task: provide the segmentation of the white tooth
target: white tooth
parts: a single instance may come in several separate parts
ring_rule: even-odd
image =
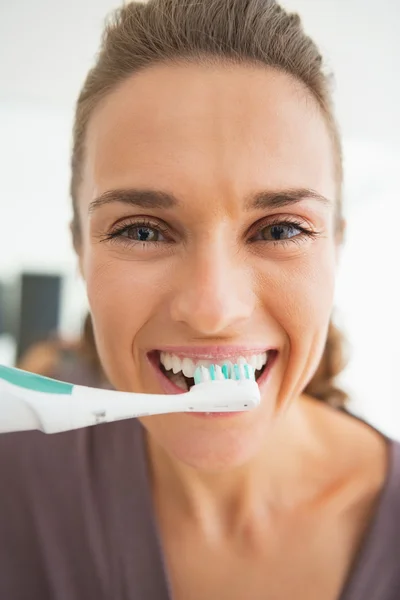
[[[258,354],[257,357],[257,370],[261,370],[263,365],[263,358],[262,354]]]
[[[262,355],[262,366],[263,366],[267,363],[268,359],[268,353],[266,352],[265,351]]]
[[[182,362],[182,371],[184,376],[190,378],[194,377],[195,367],[194,363],[193,362],[190,358],[184,358]]]
[[[242,356],[237,359],[237,364],[239,365],[243,365],[247,363],[247,360],[243,357]]]
[[[172,369],[175,374],[182,370],[182,363],[180,359],[177,356],[173,355],[172,356]]]
[[[202,367],[208,368],[212,363],[212,361],[210,360],[204,359],[202,360],[196,361],[195,364],[196,368],[199,367],[204,366]]]
[[[166,353],[161,353],[160,360],[166,370],[170,370],[172,367],[172,359],[170,354]]]
[[[256,355],[252,355],[249,359],[249,363],[254,370],[257,368],[257,357]]]
[[[253,356],[253,361],[252,365],[256,371],[257,370],[259,369],[259,356],[258,354]]]

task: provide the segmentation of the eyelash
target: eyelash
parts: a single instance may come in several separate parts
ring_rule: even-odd
[[[102,240],[125,245],[128,247],[135,246],[139,244],[148,250],[149,246],[156,247],[162,244],[170,244],[174,243],[171,238],[169,228],[164,224],[160,222],[154,222],[144,219],[139,221],[125,222],[117,227],[112,231],[104,236]],[[307,228],[300,222],[293,218],[277,218],[272,222],[262,223],[257,228],[256,233],[250,237],[251,243],[259,243],[272,244],[275,246],[289,245],[293,243],[299,244],[306,238],[313,239],[320,235],[320,232]],[[256,236],[261,234],[264,229],[274,227],[274,226],[291,227],[297,229],[300,233],[290,238],[283,240],[264,240],[266,239],[254,240]],[[139,228],[141,227],[151,229],[160,232],[163,236],[167,238],[166,241],[142,241],[125,238],[123,234],[134,228]]]
[[[265,222],[265,220],[256,225],[256,233],[252,235],[253,243],[259,243],[272,244],[275,246],[286,246],[294,243],[299,245],[305,238],[313,239],[319,236],[320,232],[307,227],[300,221],[294,218],[284,217],[278,217],[272,221]],[[296,228],[299,232],[299,234],[284,240],[253,240],[256,236],[261,234],[264,229],[271,228],[276,226]]]
[[[145,219],[138,221],[133,221],[129,223],[125,222],[115,228],[100,241],[109,241],[111,242],[125,245],[129,247],[141,244],[143,248],[147,248],[150,245],[156,247],[161,244],[170,243],[174,243],[171,241],[148,241],[150,242],[129,239],[128,237],[124,237],[123,234],[134,228],[146,228],[158,231],[166,238],[170,237],[169,234],[169,228],[165,225],[159,222],[152,222]]]

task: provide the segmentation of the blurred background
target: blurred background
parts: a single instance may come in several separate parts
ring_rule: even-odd
[[[63,348],[73,348],[81,333],[87,308],[84,288],[79,278],[70,240],[68,225],[71,214],[69,203],[69,161],[74,104],[84,78],[94,59],[106,14],[121,3],[115,0],[18,0],[0,0],[0,364],[44,367],[49,364],[57,339],[63,339]],[[282,5],[301,14],[306,29],[320,45],[329,69],[335,73],[337,113],[343,136],[345,157],[345,211],[348,225],[347,240],[342,256],[337,291],[336,320],[349,339],[350,361],[341,381],[352,396],[351,408],[386,433],[400,440],[400,395],[396,369],[400,364],[400,242],[399,238],[400,210],[398,175],[400,171],[400,35],[400,0],[294,0],[283,0]],[[45,340],[52,340],[46,345],[39,345],[33,357],[32,347]]]

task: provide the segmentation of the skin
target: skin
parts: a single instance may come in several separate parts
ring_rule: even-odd
[[[359,544],[385,476],[386,448],[380,436],[365,426],[301,395],[320,362],[332,308],[339,247],[333,150],[326,123],[316,102],[301,84],[284,74],[263,68],[184,65],[159,65],[130,78],[106,98],[91,117],[87,133],[86,157],[79,201],[82,241],[77,250],[88,293],[99,354],[110,382],[118,389],[159,393],[163,390],[147,357],[149,351],[167,346],[222,347],[236,345],[275,349],[279,353],[266,383],[261,387],[262,403],[256,410],[232,417],[207,419],[185,414],[160,415],[141,419],[148,432],[148,449],[155,505],[175,598],[265,598],[336,598]],[[173,193],[180,205],[169,208],[139,207],[120,202],[91,205],[106,192],[131,189]],[[302,189],[311,190],[300,201],[282,206],[247,209],[250,198],[261,192],[278,193]],[[144,223],[161,241],[142,243],[126,237],[108,239],[118,224],[131,225],[130,236],[138,234],[134,227]],[[290,239],[272,241],[272,227],[289,220]]]

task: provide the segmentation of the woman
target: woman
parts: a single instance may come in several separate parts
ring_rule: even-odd
[[[175,393],[187,388],[190,366],[207,359],[217,363],[242,357],[256,365],[263,403],[253,412],[231,415],[160,415],[47,437],[37,433],[5,435],[0,441],[2,493],[0,503],[0,597],[9,599],[74,600],[102,599],[191,600],[293,600],[392,600],[400,598],[400,582],[396,554],[400,537],[400,447],[343,411],[344,397],[332,384],[338,369],[338,341],[331,320],[336,271],[343,233],[341,197],[342,173],[340,140],[332,109],[328,83],[317,48],[303,32],[298,16],[287,14],[272,0],[152,0],[147,5],[132,3],[117,12],[104,37],[97,63],[89,74],[77,104],[72,163],[73,239],[88,293],[97,352],[108,381],[118,390]]]

